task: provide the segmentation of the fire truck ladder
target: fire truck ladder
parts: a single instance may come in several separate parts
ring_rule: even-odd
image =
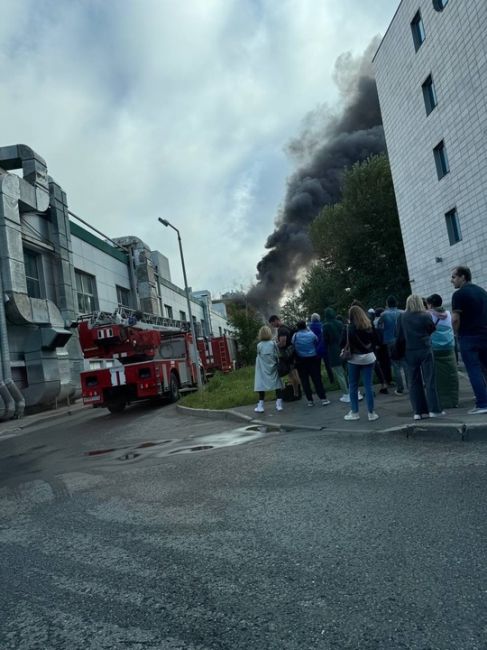
[[[219,339],[218,342],[219,357],[223,368],[227,368],[231,367],[231,361],[229,356],[228,351],[227,345],[225,339]]]
[[[140,312],[134,309],[119,307],[113,312],[108,312],[98,311],[86,314],[83,314],[78,317],[78,321],[89,321],[90,325],[93,326],[117,323],[122,324],[131,324],[129,319],[139,316],[134,324],[143,329],[170,329],[180,331],[190,331],[189,323],[182,321],[167,318],[145,312],[140,316]]]

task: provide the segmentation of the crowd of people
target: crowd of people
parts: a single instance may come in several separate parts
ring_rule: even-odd
[[[332,307],[325,308],[323,322],[318,313],[312,314],[308,322],[301,320],[293,327],[283,323],[277,315],[270,316],[268,324],[259,329],[254,388],[260,397],[255,412],[264,413],[266,391],[276,391],[276,410],[282,411],[284,391],[291,390],[291,399],[300,399],[303,390],[309,407],[315,406],[314,392],[323,406],[330,404],[322,379],[322,365],[331,383],[337,382],[342,392],[341,401],[350,403],[350,411],[343,418],[351,421],[360,419],[359,402],[363,397],[359,390],[360,379],[363,385],[368,420],[373,421],[379,418],[375,408],[374,375],[380,385],[379,392],[384,395],[393,390],[397,396],[408,391],[414,420],[447,415],[444,409],[457,408],[459,399],[458,362],[460,354],[475,397],[475,407],[468,411],[471,415],[487,413],[487,291],[472,282],[472,275],[469,267],[459,266],[452,270],[451,281],[455,290],[451,300],[451,311],[444,308],[442,297],[435,293],[425,298],[414,294],[407,298],[404,310],[399,309],[395,296],[388,296],[384,308],[366,308],[357,301],[352,302],[345,319],[337,315]]]

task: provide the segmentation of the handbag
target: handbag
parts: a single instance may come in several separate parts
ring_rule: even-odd
[[[352,357],[352,353],[350,348],[349,337],[349,330],[347,325],[347,334],[345,347],[341,350],[340,355],[340,359],[343,361],[349,361]]]

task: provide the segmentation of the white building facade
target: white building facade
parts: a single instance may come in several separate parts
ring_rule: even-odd
[[[487,0],[402,0],[374,58],[376,80],[412,291],[423,296],[438,292],[449,304],[452,291],[450,281],[451,269],[458,264],[471,267],[474,282],[487,287]]]
[[[186,292],[172,283],[168,259],[158,251],[151,251],[143,241],[133,235],[115,240],[104,239],[70,217],[66,195],[61,188],[47,173],[46,162],[35,152],[24,144],[0,148],[0,420],[22,415],[25,407],[41,407],[77,397],[80,391],[80,373],[84,366],[75,324],[80,316],[93,312],[140,311],[146,320],[189,328]],[[197,335],[208,337],[231,333],[232,329],[222,311],[212,310],[211,295],[207,291],[191,297],[191,310]]]

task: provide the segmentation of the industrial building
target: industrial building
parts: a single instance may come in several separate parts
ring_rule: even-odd
[[[423,296],[435,292],[441,294],[448,304],[452,291],[450,282],[451,268],[459,264],[471,267],[474,282],[487,287],[487,39],[487,2],[478,0],[402,0],[374,58],[375,74],[405,249],[412,291]]]
[[[69,211],[66,194],[47,172],[46,162],[27,145],[0,146],[0,294],[3,298],[0,303],[0,420],[22,415],[25,407],[41,407],[78,397],[80,388],[79,375],[84,366],[76,329],[77,319],[85,313],[139,310],[159,324],[188,326],[186,292],[171,281],[168,259],[158,251],[153,251],[135,235],[111,240],[96,232],[80,219],[73,219]],[[191,309],[195,328],[199,336],[217,336],[231,332],[224,306],[213,309],[210,291],[192,292]]]

